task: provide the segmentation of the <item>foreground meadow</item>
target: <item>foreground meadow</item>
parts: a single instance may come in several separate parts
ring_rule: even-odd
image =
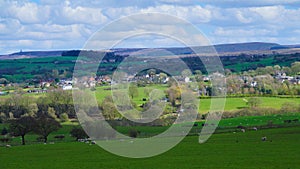
[[[82,169],[91,168],[138,169],[143,168],[148,169],[153,168],[210,168],[214,169],[219,168],[244,168],[248,169],[267,168],[298,168],[300,165],[300,151],[299,147],[300,135],[300,127],[288,127],[290,128],[268,129],[252,131],[232,133],[214,134],[205,144],[198,144],[198,137],[194,136],[187,137],[179,144],[174,148],[167,152],[158,156],[144,159],[131,159],[117,156],[105,151],[96,145],[92,145],[84,143],[70,142],[66,142],[51,144],[44,144],[21,146],[14,146],[10,148],[0,147],[0,160],[1,158],[0,168],[5,169],[15,168],[22,169],[44,169],[63,168]],[[268,140],[264,142],[260,140],[262,136],[266,136]]]

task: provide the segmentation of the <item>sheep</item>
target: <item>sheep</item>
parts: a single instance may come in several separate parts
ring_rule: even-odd
[[[241,129],[242,132],[245,133],[245,129]]]
[[[267,141],[267,137],[265,136],[260,139],[263,141]]]
[[[11,145],[6,145],[6,148],[11,148]]]
[[[253,130],[257,131],[258,130],[257,127],[253,127]]]

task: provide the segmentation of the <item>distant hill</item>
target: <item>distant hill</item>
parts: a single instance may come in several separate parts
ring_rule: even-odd
[[[18,52],[6,55],[0,55],[0,59],[15,59],[30,58],[47,57],[57,57],[62,55],[63,51],[27,51],[25,52],[21,51],[19,52]]]
[[[265,43],[257,42],[254,42],[250,43],[246,43],[228,44],[224,44],[214,45],[215,50],[219,53],[241,52],[256,51],[263,51],[272,50],[273,47],[277,47],[281,46],[281,45],[274,43]],[[193,53],[190,48],[186,47],[184,48],[167,48],[165,49],[175,54],[189,54]],[[204,52],[209,50],[212,47],[206,46],[202,46],[204,47],[199,46],[201,47],[194,47],[197,49]]]
[[[214,45],[214,47],[218,53],[222,55],[224,53],[244,53],[251,52],[256,51],[254,52],[262,53],[274,50],[291,49],[296,48],[300,48],[300,45],[282,45],[274,43],[252,42],[250,43],[244,43],[228,44],[224,44]],[[63,52],[64,53],[69,51],[67,50],[63,51],[33,51],[19,52],[6,55],[0,55],[0,59],[16,59],[26,58],[49,57],[56,57],[63,56]],[[158,48],[160,49],[168,51],[175,55],[184,55],[193,54],[193,51],[188,47],[174,47],[172,48]],[[141,52],[147,48],[118,48],[116,49],[112,49],[111,51],[118,55],[129,55],[133,53],[136,53]],[[204,52],[211,48],[212,47],[204,46],[200,46],[198,47],[194,47]],[[79,51],[81,50],[77,50],[75,51]]]
[[[234,52],[251,51],[258,51],[271,50],[271,48],[277,46],[281,46],[281,45],[274,43],[267,43],[257,42],[254,42],[250,43],[245,43],[231,44],[227,44],[215,45],[215,48],[217,52]]]
[[[253,42],[249,43],[242,43],[228,44],[224,44],[214,45],[215,50],[220,54],[225,53],[247,52],[252,51],[262,51],[277,50],[274,48],[283,49],[287,49],[296,47],[292,45],[288,46],[283,46],[279,44],[273,43]],[[158,48],[161,49],[166,50],[176,55],[182,55],[193,54],[193,52],[190,47],[174,47],[172,48]],[[113,49],[116,53],[121,55],[125,54],[129,54],[133,52],[137,52],[141,50],[143,50],[146,48],[134,48],[126,49],[122,48],[124,49]],[[196,47],[192,47],[194,48],[205,53],[211,51],[211,46],[200,46]]]
[[[177,59],[173,59],[174,55],[180,55],[180,57],[192,71],[199,70],[206,74],[206,68],[198,57],[194,57],[193,53],[190,48],[183,47],[181,48],[158,48],[173,53],[172,55],[168,55],[164,52],[161,52],[154,49],[130,48],[114,49],[101,52],[102,51],[86,51],[76,50],[54,51],[37,51],[19,52],[7,55],[0,56],[0,78],[5,78],[9,81],[18,83],[31,81],[38,82],[42,80],[53,80],[53,70],[57,70],[59,72],[59,76],[65,78],[71,78],[79,53],[84,52],[83,56],[89,56],[79,61],[83,63],[83,70],[93,64],[97,64],[96,61],[100,53],[105,52],[105,55],[101,63],[98,68],[97,75],[104,75],[111,74],[123,60],[125,58],[134,53],[136,55],[134,64],[144,63],[146,57],[160,57],[158,60],[162,61],[168,59],[168,62],[174,62],[174,65],[177,65]],[[216,45],[214,46],[217,51],[224,68],[229,69],[233,72],[240,72],[250,70],[254,70],[260,67],[279,65],[282,66],[290,66],[292,62],[300,61],[300,45],[281,45],[273,43],[261,43],[255,42],[253,43],[229,44]],[[196,47],[202,51],[206,50],[212,47]],[[207,54],[202,55],[207,56]]]

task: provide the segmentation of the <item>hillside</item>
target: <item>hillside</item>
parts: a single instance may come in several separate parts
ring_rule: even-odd
[[[72,77],[72,73],[80,50],[71,50],[69,51],[42,51],[20,52],[7,55],[0,55],[0,78],[5,78],[12,82],[22,82],[27,80],[40,79],[49,79],[53,73],[53,70],[57,70],[60,77],[64,77],[68,78]],[[300,61],[300,49],[298,45],[293,45],[283,46],[273,43],[256,43],[227,44],[219,45],[215,45],[215,49],[218,50],[220,58],[225,68],[229,69],[233,72],[239,72],[249,70],[254,70],[259,67],[272,66],[276,65],[285,66],[289,66],[296,61]],[[111,74],[123,60],[127,56],[135,53],[136,57],[138,63],[143,62],[143,58],[140,56],[159,57],[172,61],[173,56],[161,57],[166,53],[152,52],[156,49],[149,49],[133,48],[127,49],[113,49],[108,52],[107,51],[102,63],[100,64],[97,75]],[[195,56],[189,48],[161,48],[181,57],[183,61],[187,64],[192,71],[200,70],[205,74],[206,71],[204,66],[198,57],[193,57]],[[93,58],[104,52],[94,51],[81,51],[84,52],[91,57],[83,61],[88,67],[92,64],[96,64]],[[209,47],[196,47],[204,50]],[[205,54],[201,54],[200,55],[205,56]]]
[[[215,50],[220,54],[229,53],[234,53],[238,52],[241,53],[245,53],[253,51],[264,53],[267,51],[285,49],[292,49],[297,48],[300,46],[298,45],[292,45],[284,46],[274,43],[250,42],[252,43],[244,43],[228,44],[224,44],[214,45]],[[60,51],[25,51],[27,52],[22,51],[6,55],[0,55],[0,59],[16,59],[26,58],[49,57],[57,57],[62,56],[62,53],[67,51],[69,50],[62,50]],[[182,55],[193,54],[193,51],[188,47],[176,47],[172,48],[158,48],[160,49],[168,51],[174,54],[175,55]],[[129,55],[136,52],[143,50],[147,48],[115,48],[117,49],[112,49],[113,52],[118,55]],[[198,49],[201,51],[206,51],[212,48],[208,46],[200,46],[196,47],[193,47]]]

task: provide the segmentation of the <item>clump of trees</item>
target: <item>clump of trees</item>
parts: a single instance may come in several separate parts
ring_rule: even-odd
[[[41,136],[42,139],[46,144],[48,139],[49,134],[53,132],[58,130],[61,126],[60,123],[53,118],[49,116],[21,116],[23,117],[11,119],[7,121],[8,125],[9,125],[9,129],[5,128],[2,129],[1,134],[5,136],[4,138],[6,138],[9,136],[13,136],[17,137],[20,136],[21,138],[22,145],[26,145],[25,136],[29,133],[34,133]]]
[[[28,133],[32,132],[41,136],[42,140],[46,143],[48,139],[49,134],[57,130],[61,127],[60,122],[68,121],[69,117],[74,117],[75,113],[70,93],[65,92],[61,91],[55,91],[50,93],[44,97],[40,97],[36,102],[31,98],[27,96],[20,94],[14,94],[8,99],[0,106],[1,117],[1,121],[9,124],[9,134],[12,136],[21,136],[22,144],[25,145],[25,137]]]
[[[75,118],[76,115],[71,94],[70,92],[64,91],[58,89],[48,93],[46,96],[42,96],[37,99],[23,94],[18,93],[14,94],[11,94],[9,98],[5,100],[5,102],[0,103],[0,121],[5,121],[6,119],[10,119],[19,118],[25,115],[28,116],[40,116],[46,114],[56,119],[60,119],[62,121],[68,121],[69,118]]]
[[[35,117],[27,116],[23,116],[23,117],[16,119],[11,120],[7,123],[9,123],[10,134],[13,136],[21,136],[22,141],[22,145],[25,145],[25,135],[31,132],[33,132],[41,136],[45,144],[47,142],[49,134],[53,132],[58,130],[61,126],[60,123],[53,118],[49,116],[43,116]]]
[[[227,75],[226,79],[227,81],[227,91],[229,95],[267,95],[271,96],[280,95],[300,95],[300,86],[297,82],[297,77],[299,80],[300,72],[300,62],[293,62],[290,67],[282,67],[278,65],[262,67],[259,67],[253,70],[246,71],[234,74]],[[280,76],[284,77],[284,75],[294,77],[294,81],[285,79],[286,80],[279,80]]]

